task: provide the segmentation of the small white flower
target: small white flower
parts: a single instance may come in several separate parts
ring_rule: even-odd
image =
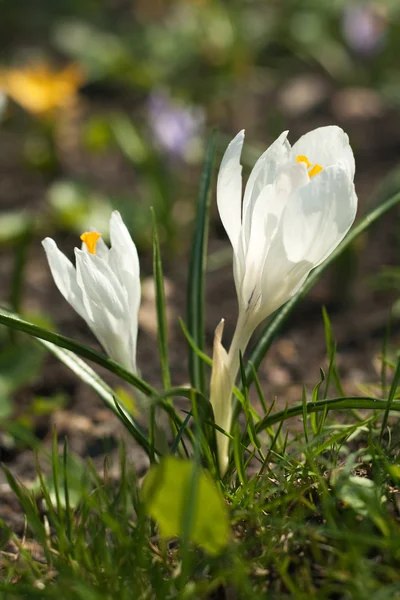
[[[232,409],[232,392],[239,368],[239,351],[243,353],[254,330],[261,322],[297,292],[311,270],[325,260],[340,243],[353,223],[357,208],[357,199],[353,182],[355,170],[354,158],[347,136],[339,127],[331,126],[317,129],[305,135],[292,147],[287,140],[287,132],[282,133],[257,161],[249,177],[242,202],[242,180],[240,158],[245,134],[241,131],[229,145],[224,155],[219,172],[217,188],[217,200],[220,216],[233,248],[234,275],[239,305],[239,315],[233,339],[228,354],[221,344],[222,331],[221,322],[216,331],[210,393],[210,401],[213,406],[216,423],[230,434]],[[228,462],[229,438],[217,433],[218,450],[221,473],[225,472]]]
[[[75,248],[76,269],[70,261],[58,248],[54,240],[47,237],[43,242],[52,275],[60,292],[76,311],[87,323],[109,356],[136,374],[136,348],[138,329],[138,314],[141,296],[139,262],[136,247],[119,213],[115,211],[111,214],[110,225],[111,248],[107,247],[100,234],[95,231],[90,231],[82,234],[82,249]]]
[[[244,136],[243,130],[230,143],[223,158],[219,173],[217,189],[217,200],[220,216],[232,244],[234,253],[234,274],[239,303],[239,315],[246,315],[253,329],[264,319],[289,299],[299,288],[311,270],[325,260],[343,239],[354,220],[357,207],[357,198],[353,184],[355,165],[353,154],[346,134],[339,127],[330,126],[317,129],[303,136],[291,147],[287,139],[287,132],[282,133],[257,161],[250,175],[245,191],[242,206],[242,181],[240,159]]]

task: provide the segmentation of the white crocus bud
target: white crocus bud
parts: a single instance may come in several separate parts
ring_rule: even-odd
[[[119,213],[114,210],[110,220],[110,232],[111,248],[107,247],[100,234],[95,231],[89,231],[81,235],[82,249],[75,248],[76,268],[58,248],[54,240],[47,237],[43,242],[52,275],[60,292],[76,311],[87,323],[109,356],[134,373],[137,373],[136,360],[136,349],[138,329],[138,314],[141,296],[139,262],[136,247]]]
[[[239,350],[243,353],[254,330],[260,323],[296,293],[312,269],[324,261],[340,243],[353,223],[357,208],[357,198],[354,187],[355,162],[347,135],[338,126],[317,128],[303,136],[291,147],[287,139],[287,132],[282,133],[257,161],[249,177],[242,202],[242,178],[240,160],[245,131],[240,132],[230,143],[224,155],[219,172],[217,188],[217,203],[221,219],[233,247],[234,276],[239,306],[239,315],[235,333],[228,355],[229,371],[234,383],[239,365]],[[230,406],[231,398],[226,398],[226,405]]]
[[[229,434],[231,423],[232,406],[230,400],[233,389],[233,382],[230,373],[228,355],[222,344],[222,337],[224,326],[223,318],[215,330],[213,350],[213,365],[210,386],[210,400],[213,408],[215,423]],[[217,430],[216,435],[219,467],[222,475],[224,474],[228,465],[228,461],[229,437]]]

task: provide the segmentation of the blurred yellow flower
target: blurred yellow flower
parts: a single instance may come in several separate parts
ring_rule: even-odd
[[[85,80],[84,71],[76,64],[71,64],[59,71],[54,70],[45,64],[37,64],[20,68],[13,68],[0,70],[0,88],[10,97],[27,111],[37,115],[45,115],[56,109],[71,105],[75,100],[79,88]]]

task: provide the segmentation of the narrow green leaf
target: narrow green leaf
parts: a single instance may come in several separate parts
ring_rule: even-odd
[[[387,325],[382,343],[382,355],[381,362],[382,360],[381,371],[381,392],[383,398],[386,395],[387,377],[387,367],[388,349],[391,332],[392,322],[392,311],[390,311]]]
[[[298,292],[284,305],[278,310],[270,321],[265,325],[261,335],[249,358],[257,369],[267,352],[278,332],[283,324],[288,318],[298,303],[312,288],[319,279],[323,273],[335,260],[357,237],[363,233],[380,218],[400,202],[400,191],[387,200],[381,203],[361,220],[356,226],[352,228],[346,237],[327,260],[313,270],[308,277]],[[252,375],[251,368],[247,364],[246,371],[247,380],[249,384],[252,379]]]
[[[204,352],[204,297],[206,262],[210,197],[209,193],[212,175],[215,152],[215,134],[212,134],[207,150],[201,182],[197,213],[189,268],[187,292],[187,312],[188,330],[196,345],[200,350]],[[203,362],[190,346],[189,348],[189,368],[192,386],[204,392],[206,388],[204,366]]]
[[[190,347],[195,354],[206,364],[212,368],[212,359],[205,353],[200,350],[196,344],[196,343],[190,334],[183,320],[179,317],[179,322],[184,335]]]
[[[60,518],[62,518],[62,506],[60,496],[60,489],[59,485],[60,481],[59,474],[59,466],[58,445],[58,441],[56,428],[54,427],[53,431],[52,450],[51,458],[52,470],[52,474],[56,504],[57,512]]]
[[[287,411],[287,406],[286,408],[283,412],[284,418],[280,421],[276,432],[272,440],[271,444],[269,448],[266,456],[259,471],[258,476],[261,476],[265,471],[267,467],[270,460],[271,455],[274,450],[280,435],[283,425]]]
[[[400,358],[399,356],[397,363],[390,390],[382,422],[381,430],[380,435],[380,439],[382,439],[387,423],[388,418],[390,410],[393,410],[394,399],[397,391],[400,377]]]
[[[0,323],[12,329],[19,330],[32,336],[52,343],[58,346],[90,360],[95,363],[114,373],[148,396],[152,396],[157,394],[156,390],[137,376],[130,372],[121,365],[115,361],[81,343],[75,341],[65,336],[60,335],[29,322],[14,314],[4,309],[0,308]]]
[[[168,389],[171,385],[171,379],[169,367],[168,350],[167,320],[166,315],[166,309],[164,287],[164,281],[160,249],[155,213],[153,209],[151,209],[153,228],[153,271],[155,287],[156,306],[157,316],[157,331],[159,352],[164,389]]]
[[[65,509],[66,531],[67,539],[71,545],[72,539],[72,534],[71,511],[69,489],[68,464],[68,445],[67,438],[66,435],[64,439],[63,456],[63,471],[64,503]]]
[[[9,469],[2,463],[2,468],[6,476],[8,484],[18,499],[23,508],[24,513],[26,516],[29,526],[34,533],[46,553],[48,560],[50,556],[47,550],[47,538],[45,529],[43,524],[33,495],[19,482],[16,479]]]
[[[245,448],[242,447],[240,431],[237,422],[236,422],[234,426],[233,449],[233,454],[234,462],[241,485],[246,485],[248,482],[248,480],[244,463],[244,456]]]
[[[319,392],[322,384],[325,380],[325,374],[322,368],[320,368],[320,376],[321,376],[320,380],[314,387],[312,394],[311,401],[315,402],[319,400]],[[317,417],[318,413],[313,413],[310,420],[312,429],[315,436],[317,434],[318,428]]]
[[[253,363],[250,360],[248,364],[249,364],[252,374],[253,380],[254,380],[258,396],[264,412],[264,415],[267,414],[268,410],[267,404],[262,390],[261,384],[259,380],[258,375],[254,367]]]
[[[117,409],[114,399],[116,394],[111,387],[107,385],[95,371],[74,353],[51,343],[41,339],[36,340],[44,346],[62,362],[82,380],[94,390],[95,390],[107,407],[113,411],[115,415],[119,417],[125,426],[129,425],[129,430],[131,434],[147,453],[149,449],[149,443],[147,435],[135,418],[125,410],[119,402]]]
[[[388,405],[387,401],[376,398],[366,397],[348,397],[346,398],[336,398],[325,400],[321,400],[317,402],[309,402],[306,404],[307,414],[323,411],[327,408],[329,410],[347,410],[356,409],[379,410],[386,410]],[[259,433],[272,425],[293,417],[302,415],[304,410],[303,403],[301,403],[281,411],[269,415],[261,420],[256,426],[256,432]],[[390,406],[390,411],[400,412],[400,401],[393,401]],[[242,443],[249,444],[249,438]]]
[[[174,455],[176,454],[180,443],[181,443],[183,434],[188,426],[189,421],[192,417],[192,413],[190,411],[187,415],[178,431],[171,448],[171,454]]]
[[[335,384],[336,390],[339,395],[344,396],[344,392],[342,388],[338,371],[336,364],[336,350],[337,346],[334,337],[331,322],[326,307],[322,307],[322,311],[324,324],[327,353],[330,361],[326,382],[325,393],[324,397],[327,398],[328,395],[329,385],[332,378]]]
[[[254,447],[260,450],[261,447],[257,437],[253,417],[253,413],[254,409],[251,407],[248,393],[248,389],[245,378],[245,372],[242,354],[243,353],[239,352],[240,368],[240,373],[242,385],[243,395],[243,407],[245,415],[246,421],[246,426],[249,437]],[[257,423],[260,419],[259,416],[256,412]]]
[[[302,398],[303,420],[303,427],[305,438],[306,444],[308,444],[309,440],[308,432],[307,413],[307,396],[306,389],[305,385],[303,385]]]

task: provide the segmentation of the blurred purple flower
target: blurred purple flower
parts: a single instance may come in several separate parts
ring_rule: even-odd
[[[165,93],[157,91],[151,94],[148,101],[148,117],[149,125],[155,140],[159,147],[165,151],[175,156],[184,158],[198,138],[203,128],[205,119],[203,109],[199,107],[187,105],[170,97]]]
[[[349,47],[357,53],[365,55],[373,55],[381,48],[385,37],[386,30],[384,18],[374,6],[358,3],[354,3],[347,6],[344,10],[342,24],[342,29],[344,37]]]

